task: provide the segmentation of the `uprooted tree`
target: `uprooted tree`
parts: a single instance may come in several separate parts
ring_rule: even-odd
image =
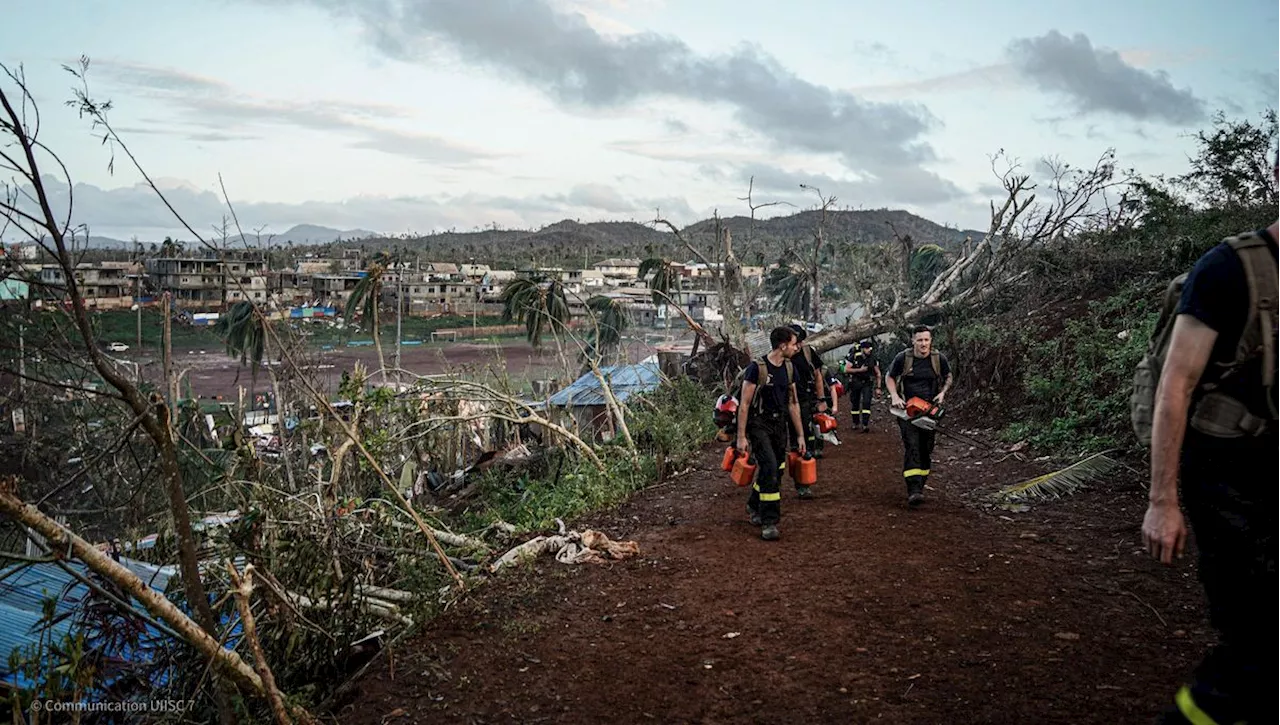
[[[1076,169],[1054,158],[1042,162],[1049,179],[1037,184],[1016,160],[1000,152],[990,162],[1004,192],[1003,199],[990,201],[990,225],[981,240],[966,239],[941,271],[935,251],[930,259],[920,259],[915,243],[898,236],[898,245],[876,247],[860,255],[858,267],[850,271],[852,292],[864,311],[864,316],[810,336],[807,342],[819,352],[850,344],[858,339],[900,329],[926,317],[974,305],[1026,279],[1029,271],[1020,263],[1029,249],[1067,243],[1082,233],[1117,225],[1131,216],[1134,210],[1126,191],[1132,184],[1131,175],[1116,169],[1114,150],[1105,151],[1091,168]],[[928,274],[937,273],[927,286],[912,284],[923,278],[912,272],[913,265],[936,266]]]

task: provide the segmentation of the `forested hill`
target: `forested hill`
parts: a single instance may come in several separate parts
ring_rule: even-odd
[[[434,260],[450,262],[482,261],[504,267],[531,264],[581,267],[609,258],[642,258],[659,255],[682,260],[690,256],[669,231],[636,222],[605,221],[584,223],[565,219],[537,230],[509,230],[493,229],[464,232],[445,232],[414,238],[373,238],[355,242],[368,248],[385,249],[401,248],[426,255]],[[827,211],[824,236],[833,243],[867,243],[891,241],[894,232],[911,235],[918,242],[946,246],[963,240],[967,234],[979,239],[984,232],[948,228],[903,210],[842,211]],[[811,210],[754,221],[740,215],[720,220],[732,231],[736,253],[747,263],[776,259],[779,243],[810,239],[819,224],[820,212]],[[683,228],[681,233],[700,247],[709,246],[714,234],[715,219],[707,219]]]

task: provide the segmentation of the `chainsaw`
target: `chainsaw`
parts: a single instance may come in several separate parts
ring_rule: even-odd
[[[905,419],[911,424],[923,430],[938,432],[966,444],[984,448],[990,448],[986,444],[948,430],[944,427],[939,427],[938,422],[945,412],[942,406],[919,397],[912,397],[906,401],[905,408],[891,408],[891,412],[894,416]]]

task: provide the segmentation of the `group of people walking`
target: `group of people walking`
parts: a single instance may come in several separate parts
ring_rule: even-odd
[[[761,527],[761,538],[768,541],[780,539],[781,491],[790,449],[800,456],[823,457],[825,440],[814,418],[821,413],[835,413],[839,407],[835,389],[846,388],[854,431],[871,432],[872,400],[879,395],[882,375],[870,338],[852,346],[838,370],[847,377],[845,384],[828,371],[820,355],[804,342],[808,333],[799,325],[777,327],[770,332],[770,352],[750,362],[743,373],[736,414],[735,448],[754,457],[757,472],[746,504],[751,523]],[[893,408],[906,409],[906,399],[915,398],[941,404],[953,381],[948,360],[932,348],[932,329],[922,325],[912,330],[912,346],[895,356],[883,380]],[[935,432],[918,427],[902,416],[898,421],[904,449],[903,471],[909,507],[915,508],[924,503],[924,490],[930,471]],[[798,499],[813,499],[812,487],[795,478]]]

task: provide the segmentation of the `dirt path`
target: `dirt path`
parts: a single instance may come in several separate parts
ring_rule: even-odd
[[[1001,723],[1150,723],[1211,640],[1193,567],[1188,562],[1168,571],[1146,560],[1136,546],[1145,496],[1130,477],[1024,513],[980,509],[967,494],[976,488],[1021,480],[1042,471],[1011,458],[999,464],[941,438],[927,505],[920,511],[907,511],[896,427],[878,410],[878,428],[868,435],[841,431],[843,442],[821,462],[816,500],[800,502],[785,485],[781,542],[762,542],[745,518],[745,493],[718,470],[719,449],[707,449],[694,472],[639,494],[618,510],[577,524],[640,542],[643,558],[606,566],[565,566],[549,560],[504,576],[379,663],[362,682],[359,696],[336,714],[343,723]]]

